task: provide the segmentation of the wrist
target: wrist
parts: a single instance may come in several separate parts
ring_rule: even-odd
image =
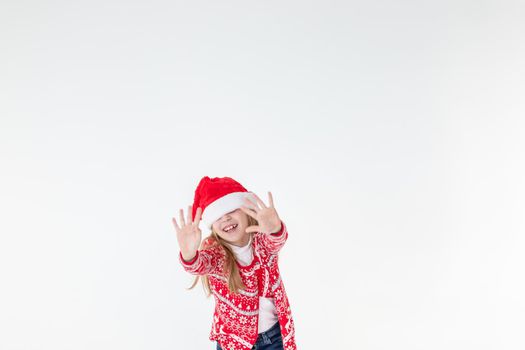
[[[277,229],[270,231],[270,234],[276,234],[282,231],[283,225],[282,227],[282,223],[281,221]]]
[[[190,262],[196,258],[197,252],[191,253],[183,253],[181,250],[181,255],[182,259],[186,262]]]

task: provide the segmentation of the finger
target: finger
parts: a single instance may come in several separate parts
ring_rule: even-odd
[[[189,205],[188,207],[187,220],[185,220],[189,223],[192,223],[193,222],[192,217],[192,205]]]
[[[254,193],[253,194],[255,197],[257,201],[262,207],[263,208],[267,208],[267,207],[263,201]]]
[[[173,217],[172,216],[172,221],[175,227],[177,234],[180,230],[180,227],[179,227],[175,218]]]
[[[249,208],[254,210],[257,211],[261,209],[256,205],[258,204],[252,201],[252,200],[248,198],[244,198],[244,200]]]
[[[182,210],[181,208],[179,213],[181,226],[185,226],[186,224],[184,220],[183,212],[183,208]]]
[[[197,207],[199,208],[197,209],[194,223],[196,226],[200,226],[199,225],[201,218],[202,211],[201,207]]]
[[[248,215],[249,215],[255,219],[257,219],[257,215],[256,212],[253,211],[245,207],[241,206],[240,209]]]
[[[248,233],[253,232],[260,232],[260,227],[258,226],[251,226],[247,227],[245,231]]]
[[[274,205],[273,198],[271,193],[272,192],[268,191],[269,199],[269,203],[270,207],[272,207],[273,209]]]

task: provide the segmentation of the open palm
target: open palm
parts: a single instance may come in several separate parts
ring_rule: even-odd
[[[179,210],[180,219],[180,224],[173,216],[172,221],[176,231],[177,237],[181,252],[184,258],[193,257],[201,244],[202,233],[199,227],[199,223],[201,218],[202,210],[199,206],[193,220],[192,218],[192,205],[188,206],[188,211],[186,221],[184,218],[183,208]]]
[[[245,198],[244,200],[246,205],[239,208],[244,212],[258,221],[258,225],[250,226],[246,229],[246,232],[253,232],[274,233],[279,231],[281,227],[281,221],[274,206],[273,199],[271,192],[268,192],[269,200],[269,206],[266,205],[256,194],[252,192],[257,202],[253,202],[251,199]]]

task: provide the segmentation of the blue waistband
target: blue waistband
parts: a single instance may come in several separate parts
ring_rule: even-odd
[[[280,333],[280,325],[278,320],[272,327],[265,331],[258,334],[258,335],[260,338],[262,334],[264,334],[268,337],[271,337],[279,333]]]

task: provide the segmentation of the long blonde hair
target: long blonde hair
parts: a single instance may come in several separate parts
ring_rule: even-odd
[[[209,236],[202,240],[199,249],[205,249],[216,244],[220,244],[225,252],[225,257],[223,269],[225,273],[225,277],[227,278],[229,291],[237,294],[239,289],[245,289],[246,287],[241,279],[238,267],[235,261],[235,257],[233,251],[219,235],[215,231],[212,226],[211,232]],[[192,284],[187,290],[190,290],[194,288],[200,279],[207,297],[211,297],[211,290],[208,275],[197,275]],[[248,226],[258,225],[257,220],[247,214],[248,220]]]

